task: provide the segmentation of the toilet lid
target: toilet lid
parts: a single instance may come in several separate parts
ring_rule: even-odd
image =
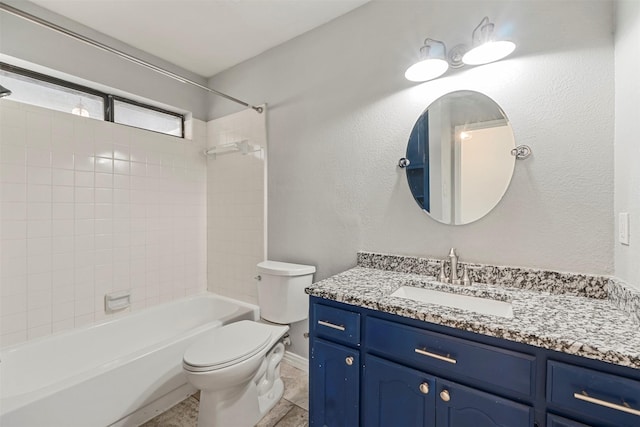
[[[272,330],[268,326],[245,320],[233,323],[216,329],[207,334],[188,347],[184,354],[183,361],[191,370],[197,371],[218,369],[249,358],[262,350],[270,342]]]

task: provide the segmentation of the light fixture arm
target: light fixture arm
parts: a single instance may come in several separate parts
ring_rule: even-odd
[[[484,33],[485,28],[490,27],[492,31],[493,30],[494,24],[491,23],[488,17],[486,15],[474,29],[472,33],[472,44],[476,44],[476,33],[479,29],[481,33],[481,38]]]
[[[429,38],[425,38],[424,44],[423,48],[427,47],[431,48],[432,44],[436,43],[441,45],[443,49],[443,56],[445,59],[447,55],[447,51],[446,44],[442,41],[438,40]]]

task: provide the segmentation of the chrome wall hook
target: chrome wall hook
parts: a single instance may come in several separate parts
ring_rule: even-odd
[[[520,145],[515,148],[511,150],[511,155],[515,156],[517,160],[523,160],[527,158],[532,155],[532,150],[529,146],[525,145]]]

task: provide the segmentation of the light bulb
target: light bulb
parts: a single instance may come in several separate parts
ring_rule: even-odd
[[[472,132],[462,131],[460,133],[460,139],[464,141],[469,140],[473,138],[473,135],[470,133]]]
[[[473,48],[466,53],[462,58],[463,63],[470,65],[481,65],[493,62],[504,58],[514,51],[516,47],[515,43],[508,41],[489,41]]]
[[[434,79],[440,76],[446,72],[449,66],[446,60],[434,58],[430,58],[417,62],[406,70],[405,76],[408,80],[416,82],[422,82]]]
[[[90,117],[90,113],[89,112],[80,101],[72,110],[71,112],[72,114],[84,117]]]

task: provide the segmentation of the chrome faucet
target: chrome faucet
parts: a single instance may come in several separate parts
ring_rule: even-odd
[[[461,281],[458,277],[457,273],[458,261],[458,256],[456,253],[455,248],[451,248],[449,255],[450,261],[451,270],[450,277],[450,283],[456,285],[460,285]]]
[[[450,277],[447,277],[445,271],[445,265],[446,261],[443,260],[440,265],[440,271],[438,280],[443,283],[450,283],[456,285],[468,285],[472,284],[468,274],[468,270],[467,265],[464,265],[463,273],[463,277],[461,278],[458,277],[458,264],[459,258],[455,250],[455,248],[451,248],[449,255],[451,268],[450,271]]]

